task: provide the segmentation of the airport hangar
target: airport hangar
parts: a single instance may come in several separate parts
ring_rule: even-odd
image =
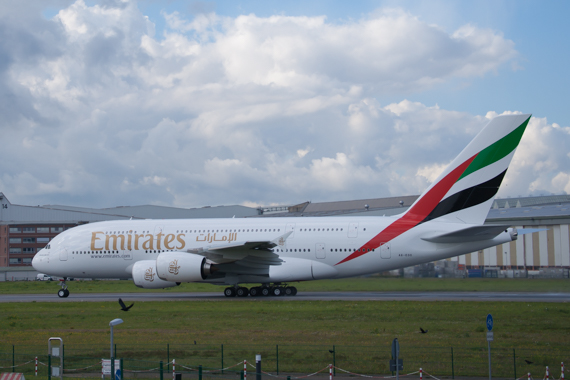
[[[319,203],[305,202],[298,205],[254,208],[236,205],[194,208],[189,209],[149,205],[141,206],[126,206],[98,209],[56,205],[30,206],[11,204],[4,194],[0,192],[0,281],[35,279],[37,273],[31,266],[32,257],[60,232],[81,224],[107,220],[154,219],[274,217],[345,216],[372,216],[393,215],[404,212],[419,196],[409,196]],[[535,229],[540,230],[520,236],[517,241],[456,257],[441,262],[407,268],[399,273],[408,276],[418,276],[461,277],[468,276],[569,278],[570,260],[570,195],[564,195],[495,199],[485,223],[511,225],[519,229]]]

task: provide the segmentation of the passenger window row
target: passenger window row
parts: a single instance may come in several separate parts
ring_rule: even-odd
[[[352,249],[348,249],[344,248],[344,251],[341,247],[341,249],[336,249],[331,248],[330,251],[333,252],[370,252],[370,251],[374,252],[376,250],[374,249],[366,248]]]
[[[302,228],[298,230],[302,232],[324,232],[328,231],[333,232],[339,232],[343,231],[343,228]]]
[[[277,228],[245,228],[241,229],[209,229],[187,230],[176,230],[176,233],[216,233],[239,232],[281,232],[281,229]],[[314,228],[300,228],[299,231],[302,232],[341,232],[345,229],[341,227],[333,228],[329,227],[329,228],[320,227]],[[109,231],[105,232],[106,235],[111,234],[136,234],[139,232],[130,230],[131,231]],[[151,232],[149,230],[140,232],[143,234],[148,234]],[[365,227],[363,230],[366,231]]]
[[[364,248],[355,249],[345,248],[330,248],[330,252],[370,252],[370,251],[374,252],[375,250],[376,249]],[[275,252],[279,252],[283,253],[290,252],[311,252],[311,249],[275,249]]]
[[[176,233],[222,233],[249,232],[280,232],[281,230],[277,228],[261,229],[260,228],[256,229],[251,228],[249,229],[243,228],[245,229],[213,229],[185,230],[177,230]]]
[[[136,231],[131,230],[127,231],[107,231],[103,234],[107,235],[122,234],[135,234],[139,233]],[[142,231],[141,234],[146,234],[150,233],[150,231]]]
[[[109,251],[72,251],[72,254],[117,254],[121,252],[115,250],[111,250]],[[145,253],[154,253],[169,252],[173,252],[176,250],[145,250]]]

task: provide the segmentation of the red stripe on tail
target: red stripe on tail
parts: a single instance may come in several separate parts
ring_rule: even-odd
[[[426,218],[429,214],[439,203],[478,154],[476,154],[457,167],[436,184],[425,194],[399,219],[395,221],[359,249],[342,260],[335,265],[341,264],[361,256],[373,249],[377,248],[414,227]]]

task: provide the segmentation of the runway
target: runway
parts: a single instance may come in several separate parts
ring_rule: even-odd
[[[111,301],[116,302],[119,297],[126,301],[218,301],[222,302],[227,301],[283,302],[306,301],[333,301],[337,300],[346,301],[453,301],[506,302],[570,302],[570,293],[527,293],[505,292],[300,292],[295,296],[265,297],[225,297],[221,292],[190,292],[184,293],[180,292],[148,293],[96,293],[70,294],[68,298],[60,298],[55,294],[0,294],[0,303],[11,302],[104,302]]]

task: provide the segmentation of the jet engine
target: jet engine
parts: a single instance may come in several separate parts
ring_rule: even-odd
[[[164,252],[159,254],[156,260],[157,273],[160,278],[166,281],[181,282],[189,282],[202,281],[209,275],[212,273],[211,264],[207,263],[205,258],[196,254],[180,252]]]
[[[161,280],[157,275],[156,266],[156,260],[143,260],[137,262],[133,265],[132,272],[132,276],[134,284],[138,287],[148,289],[157,289],[162,288],[173,287],[179,285],[175,282]]]

